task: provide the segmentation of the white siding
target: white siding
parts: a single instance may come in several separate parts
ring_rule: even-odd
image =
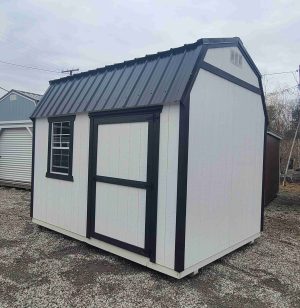
[[[190,100],[190,117],[187,196],[186,234],[185,268],[189,267],[219,253],[248,238],[260,232],[260,217],[262,178],[264,123],[264,114],[260,96],[201,69],[192,90]]]
[[[177,181],[178,159],[179,122],[179,105],[171,105],[169,106],[164,106],[161,116],[160,123],[160,138],[159,161],[158,199],[157,220],[157,242],[156,263],[170,268],[174,268],[175,248],[176,209],[177,197]]]
[[[48,123],[47,119],[36,119],[35,168],[34,209],[33,217],[38,220],[57,227],[80,235],[84,237],[86,230],[87,189],[88,181],[88,161],[89,119],[87,114],[82,115],[77,115],[74,124],[74,135],[73,170],[74,182],[70,182],[47,178],[45,177],[47,166],[48,136]],[[179,125],[179,105],[172,105],[170,106],[164,106],[161,114],[160,133],[158,197],[157,228],[157,263],[164,267],[174,269],[175,240],[176,205],[177,191],[178,143]],[[141,236],[137,241],[138,245],[141,245]]]
[[[95,232],[139,247],[144,248],[145,244],[145,236],[146,196],[146,190],[135,188],[103,183],[98,182],[96,185],[95,226]]]
[[[241,55],[240,50],[236,47],[228,47],[224,48],[214,48],[208,49],[207,53],[205,57],[204,61],[221,69],[235,76],[236,77],[241,79],[259,88],[258,78],[257,77],[249,65],[244,57],[242,55],[242,65],[243,66],[239,67],[232,63],[230,59],[232,50],[239,53]]]
[[[74,182],[71,182],[55,179],[45,177],[47,169],[48,141],[48,130],[49,124],[47,119],[36,119],[36,125],[35,150],[35,172],[34,195],[33,217],[37,219],[77,234],[85,236],[86,232],[87,193],[88,179],[88,161],[89,139],[89,118],[86,113],[85,115],[77,115],[74,124],[73,166],[73,172]]]
[[[0,132],[0,180],[17,181],[23,182],[30,183],[31,179],[31,168],[32,138],[29,132],[26,128],[3,128]]]
[[[138,122],[136,123],[123,123],[98,125],[98,132],[97,169],[97,175],[140,181],[147,182],[147,160],[148,138],[148,122]]]
[[[147,161],[148,139],[148,122],[138,122],[136,123],[126,123],[104,124],[98,126],[97,174],[96,175],[147,182]],[[139,247],[144,248],[145,244],[146,190],[129,187],[103,183],[96,183],[95,229],[95,232]]]

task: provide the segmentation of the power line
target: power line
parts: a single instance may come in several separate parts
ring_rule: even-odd
[[[262,76],[268,76],[273,75],[286,74],[298,72],[298,70],[293,70],[295,71],[291,71],[279,72],[270,73],[262,74]]]
[[[0,89],[4,90],[4,91],[8,92],[10,91],[0,86]]]
[[[33,70],[38,70],[47,72],[58,73],[63,73],[60,71],[50,70],[37,67],[32,66],[28,66],[14,63],[1,60],[0,59],[0,63],[1,63],[14,66],[20,67]]]

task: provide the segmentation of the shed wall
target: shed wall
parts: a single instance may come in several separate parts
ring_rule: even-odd
[[[228,81],[201,69],[192,89],[190,99],[190,112],[188,170],[186,224],[185,268],[189,267],[219,253],[248,238],[252,237],[260,231],[263,155],[264,125],[265,119],[260,95],[256,94]]]
[[[259,87],[258,79],[255,73],[254,73],[244,57],[242,56],[242,66],[237,66],[231,62],[231,52],[233,51],[239,55],[242,55],[238,48],[236,47],[226,47],[222,48],[212,48],[207,51],[205,58],[205,62],[215,66],[230,74],[247,82],[257,87]]]
[[[49,124],[47,118],[36,119],[35,156],[35,172],[33,218],[40,221],[85,237],[86,231],[87,195],[88,179],[89,125],[89,118],[87,114],[81,114],[76,116],[74,124],[73,167],[73,172],[74,182],[64,181],[45,177],[47,166],[48,144],[48,130]],[[160,136],[158,194],[157,227],[157,248],[156,263],[171,269],[174,268],[175,234],[176,208],[177,182],[178,148],[179,118],[179,105],[170,105],[163,107],[160,124]]]
[[[46,118],[36,120],[35,151],[35,163],[34,172],[35,172],[33,217],[42,221],[83,236],[86,234],[87,191],[88,183],[88,165],[89,143],[89,117],[86,115],[77,115],[74,124],[73,164],[73,174],[74,182],[64,181],[45,177],[47,169],[48,145],[48,134],[49,124]]]
[[[0,121],[12,121],[29,120],[29,118],[35,108],[35,106],[34,102],[26,98],[15,93],[11,93],[16,96],[16,100],[11,101],[10,99],[10,95],[5,96],[0,102]]]

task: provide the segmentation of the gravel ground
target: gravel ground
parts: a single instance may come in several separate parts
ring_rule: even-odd
[[[280,192],[279,197],[266,209],[264,235],[252,245],[247,245],[201,270],[198,276],[185,278],[179,281],[71,239],[31,223],[29,217],[30,192],[0,187],[0,307],[148,307],[294,307],[300,307],[300,186],[293,185]]]

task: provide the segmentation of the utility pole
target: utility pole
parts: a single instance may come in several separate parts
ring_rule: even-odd
[[[300,91],[300,66],[299,64],[298,72],[299,76],[298,81],[298,94]],[[299,98],[300,100],[300,97]]]
[[[64,70],[60,73],[69,73],[71,77],[73,74],[73,72],[78,71],[79,71],[79,68],[75,69]]]

